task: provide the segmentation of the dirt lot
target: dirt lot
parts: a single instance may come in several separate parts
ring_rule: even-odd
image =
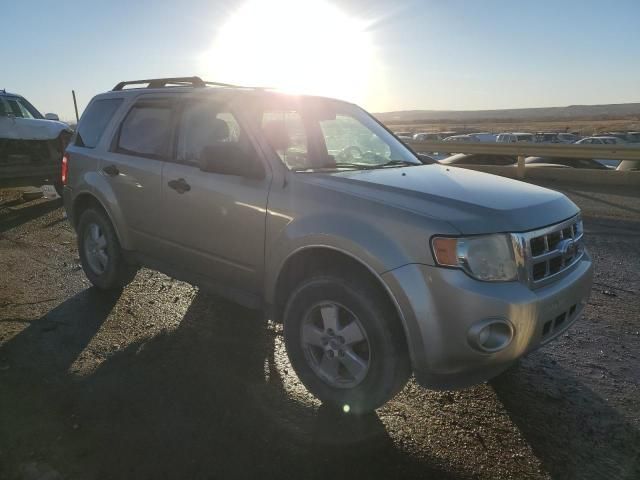
[[[320,478],[476,478],[639,479],[640,467],[640,195],[622,191],[608,194],[583,188],[563,189],[583,208],[588,246],[596,261],[596,285],[582,321],[493,382],[458,392],[429,392],[411,382],[401,394],[374,415],[362,417],[334,413],[319,406],[299,384],[285,356],[280,327],[262,319],[259,313],[247,310],[149,270],[141,270],[133,284],[120,293],[104,294],[90,287],[79,266],[73,231],[64,219],[60,200],[42,199],[22,204],[15,190],[0,190],[0,479]]]

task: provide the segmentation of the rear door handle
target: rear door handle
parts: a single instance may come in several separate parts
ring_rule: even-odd
[[[110,176],[116,176],[120,174],[119,169],[114,165],[110,165],[105,167],[104,166],[103,171],[104,173]]]
[[[182,178],[180,178],[176,180],[172,180],[168,182],[168,186],[176,191],[181,194],[191,190],[191,189],[190,185]]]

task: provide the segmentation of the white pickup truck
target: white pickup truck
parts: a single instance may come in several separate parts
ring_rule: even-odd
[[[67,124],[60,122],[57,115],[49,113],[43,116],[36,108],[23,97],[19,95],[0,90],[0,186],[11,186],[36,185],[52,183],[61,194],[61,184],[58,177],[60,173],[62,154],[73,132]]]

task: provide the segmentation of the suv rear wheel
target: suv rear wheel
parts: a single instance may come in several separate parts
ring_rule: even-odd
[[[411,368],[402,330],[396,311],[387,299],[383,291],[369,279],[358,276],[347,277],[334,273],[325,273],[310,276],[290,296],[285,309],[284,320],[284,338],[290,361],[299,378],[309,391],[324,403],[355,413],[369,412],[382,405],[394,396],[405,384],[411,372]]]
[[[132,281],[137,272],[137,267],[129,264],[124,259],[120,245],[111,222],[102,211],[90,207],[82,213],[78,225],[78,250],[84,272],[93,285],[101,289],[113,289],[123,287]]]

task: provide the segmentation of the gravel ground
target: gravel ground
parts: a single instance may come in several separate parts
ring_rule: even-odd
[[[457,392],[427,392],[412,381],[396,398],[372,415],[361,417],[334,413],[320,406],[300,385],[286,358],[280,326],[264,320],[262,316],[150,270],[141,270],[134,282],[119,294],[104,294],[90,287],[78,263],[74,233],[64,218],[59,198],[20,202],[17,190],[0,190],[0,479],[320,478],[399,478],[640,479],[640,194],[622,190],[607,193],[578,187],[562,189],[583,208],[588,246],[597,264],[594,291],[583,318],[561,337],[532,354],[493,382]]]

